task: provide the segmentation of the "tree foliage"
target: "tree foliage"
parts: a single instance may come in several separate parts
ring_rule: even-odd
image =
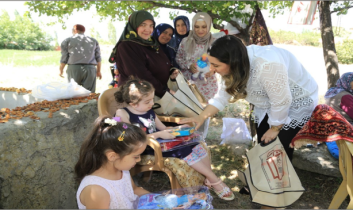
[[[33,23],[29,17],[21,17],[17,11],[15,11],[15,20],[11,20],[9,14],[3,10],[0,16],[0,49],[14,49],[37,50],[47,50],[51,49],[50,42],[54,39],[48,35],[40,28],[38,24]]]
[[[171,19],[179,14],[177,10],[183,10],[189,12],[207,12],[213,20],[213,25],[215,29],[223,29],[222,21],[228,22],[238,29],[241,33],[237,35],[248,44],[249,36],[249,29],[254,19],[254,14],[244,13],[241,12],[248,4],[255,12],[257,8],[264,9],[268,9],[273,18],[278,14],[283,14],[285,10],[289,10],[294,1],[155,1],[90,1],[86,0],[84,1],[31,1],[26,3],[29,7],[30,11],[45,15],[58,17],[58,21],[65,27],[64,20],[75,11],[88,10],[93,7],[102,18],[109,17],[116,20],[127,20],[128,16],[134,11],[143,9],[151,12],[153,16],[158,17],[160,8],[166,8],[175,9],[175,11],[170,12],[169,17]],[[329,88],[334,83],[337,77],[338,69],[337,59],[327,59],[327,52],[331,51],[336,57],[336,52],[334,48],[334,37],[332,32],[331,13],[337,13],[337,15],[347,14],[348,10],[353,7],[353,2],[347,1],[332,1],[325,4],[325,9],[319,12],[325,11],[320,16],[321,34],[323,43],[325,62],[326,66],[333,64],[337,66],[336,73],[332,78],[333,71],[327,67],[328,79]],[[230,19],[234,17],[242,20],[247,25],[243,28],[239,25],[237,21]],[[319,8],[321,4],[324,1],[320,1]]]
[[[247,4],[253,9],[257,7],[264,8],[272,8],[274,16],[279,13],[283,13],[283,9],[289,7],[292,3],[288,1],[272,1],[268,2],[246,1],[29,1],[31,2],[26,2],[31,12],[39,13],[39,15],[44,15],[57,17],[59,22],[65,27],[65,19],[70,15],[78,11],[85,11],[95,7],[96,11],[103,18],[108,17],[113,19],[113,20],[126,21],[132,12],[138,10],[146,10],[151,12],[155,17],[159,17],[159,12],[161,8],[176,9],[170,13],[168,18],[172,19],[179,14],[177,10],[187,11],[188,13],[204,11],[211,15],[213,22],[217,27],[221,26],[222,21],[230,22],[240,27],[236,22],[231,20],[231,17],[241,18],[246,23],[248,24],[251,16],[247,13],[241,13],[240,11],[244,9]]]
[[[248,30],[252,23],[254,14],[244,13],[240,12],[248,5],[255,11],[257,7],[270,10],[274,18],[278,14],[283,14],[284,10],[290,8],[292,2],[288,1],[204,1],[31,1],[26,3],[29,7],[29,15],[33,12],[43,15],[57,17],[63,28],[66,28],[65,21],[69,16],[78,11],[85,11],[95,7],[98,14],[102,19],[108,17],[113,20],[126,21],[132,12],[138,10],[147,10],[155,17],[159,17],[160,8],[165,8],[174,9],[169,14],[169,18],[172,19],[178,15],[178,10],[188,11],[188,13],[197,12],[207,12],[213,19],[214,28],[221,29],[224,27],[222,23],[223,21],[231,23],[234,26],[241,32],[240,37],[248,38],[249,34]],[[245,28],[241,27],[238,22],[231,19],[233,16],[247,24]]]
[[[112,22],[110,21],[109,20],[108,27],[108,38],[110,42],[110,44],[111,44],[115,45],[117,41],[116,29]]]
[[[155,17],[159,17],[160,8],[176,9],[169,13],[169,18],[172,19],[178,15],[178,10],[188,11],[188,13],[197,12],[207,12],[212,17],[215,29],[223,29],[222,21],[230,23],[238,29],[244,35],[248,34],[247,30],[251,25],[253,18],[249,13],[244,13],[240,12],[248,5],[254,10],[258,7],[262,9],[268,9],[272,17],[275,18],[277,14],[282,14],[290,9],[294,1],[91,1],[85,0],[87,1],[30,1],[25,3],[29,8],[30,12],[26,14],[30,15],[32,11],[42,15],[57,17],[63,28],[66,28],[65,21],[69,16],[78,11],[87,11],[94,7],[98,14],[102,18],[109,18],[113,20],[126,21],[132,12],[138,10],[147,10]],[[331,9],[331,13],[337,12],[338,15],[347,14],[348,9],[353,7],[353,2],[347,1],[338,1],[332,3]],[[241,28],[238,23],[238,22],[231,19],[233,17],[240,19],[247,24],[247,28]]]

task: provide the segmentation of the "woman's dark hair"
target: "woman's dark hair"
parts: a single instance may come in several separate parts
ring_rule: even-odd
[[[248,55],[247,50],[245,46],[240,39],[236,37],[231,35],[227,35],[220,38],[215,41],[208,50],[209,55],[216,58],[221,62],[229,65],[230,69],[230,73],[222,77],[225,82],[226,88],[226,92],[233,96],[233,99],[229,102],[234,102],[239,99],[243,99],[247,96],[246,87],[249,78],[250,68],[250,64]]]
[[[94,128],[81,145],[78,162],[76,163],[75,168],[76,179],[79,183],[87,175],[91,174],[98,169],[105,163],[107,162],[107,158],[105,152],[110,149],[119,155],[120,159],[132,153],[137,148],[135,147],[147,142],[147,137],[144,131],[140,128],[136,126],[127,123],[117,122],[117,125],[111,125],[104,122],[107,117],[99,117],[95,122]],[[118,138],[123,134],[123,139],[121,142]]]
[[[117,92],[114,93],[115,99],[118,103],[124,103],[124,102],[128,104],[131,103],[136,104],[140,101],[141,101],[143,97],[148,96],[153,90],[154,92],[154,88],[152,84],[146,81],[137,79],[132,79],[130,78],[124,85],[119,87],[117,91]]]

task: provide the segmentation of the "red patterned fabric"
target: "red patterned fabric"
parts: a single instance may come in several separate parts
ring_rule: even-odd
[[[344,140],[348,141],[353,142],[353,126],[339,113],[329,106],[324,104],[321,104],[316,106],[316,107],[312,114],[310,119],[292,140],[290,146],[297,148],[308,143],[311,143],[315,145],[319,142],[330,142],[340,140]]]

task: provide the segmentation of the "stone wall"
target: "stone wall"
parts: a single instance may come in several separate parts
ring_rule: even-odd
[[[82,142],[92,127],[94,120],[98,117],[97,104],[97,100],[92,100],[87,103],[72,106],[65,110],[61,109],[53,114],[53,118],[48,118],[48,112],[40,112],[36,114],[42,119],[38,120],[33,120],[29,118],[23,118],[20,120],[10,120],[9,122],[0,124],[0,208],[10,209],[14,208],[41,209],[58,209],[77,208],[76,197],[77,185],[74,180],[74,166],[78,158],[79,150]]]

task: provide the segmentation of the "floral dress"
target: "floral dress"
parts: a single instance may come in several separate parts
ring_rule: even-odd
[[[197,79],[196,81],[191,80],[191,76],[192,74],[189,68],[191,64],[195,63],[198,58],[202,56],[203,53],[205,53],[205,47],[204,45],[196,44],[195,48],[195,52],[191,55],[187,55],[185,45],[187,40],[185,37],[180,44],[176,57],[176,61],[180,67],[180,69],[186,79],[190,81],[190,83],[191,83],[195,84],[201,93],[206,99],[207,101],[212,98],[217,93],[218,89],[218,85],[216,76],[214,75],[204,80]]]

